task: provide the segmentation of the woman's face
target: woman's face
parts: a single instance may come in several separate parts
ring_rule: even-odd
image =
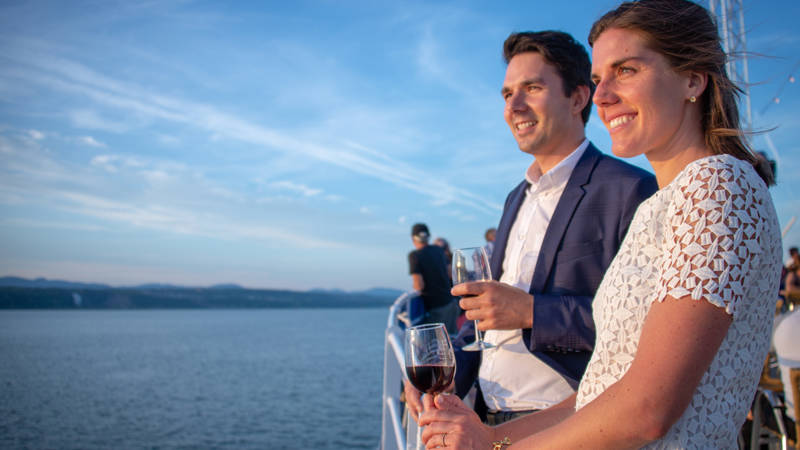
[[[641,35],[634,31],[612,28],[603,32],[595,41],[592,54],[592,78],[597,87],[593,99],[597,108],[599,116],[609,131],[612,141],[612,151],[617,156],[629,158],[644,153],[652,161],[661,155],[666,158],[683,145],[693,128],[686,119],[688,98],[692,95],[689,76],[681,76],[670,67],[665,57],[649,48]]]

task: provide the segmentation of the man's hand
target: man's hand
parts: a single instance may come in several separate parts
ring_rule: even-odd
[[[495,281],[483,281],[458,284],[451,289],[451,294],[455,296],[461,296],[460,305],[466,312],[466,318],[470,320],[479,320],[478,325],[479,330],[483,331],[491,329],[506,330],[531,328],[533,323],[533,305],[534,299],[532,295],[520,289]]]

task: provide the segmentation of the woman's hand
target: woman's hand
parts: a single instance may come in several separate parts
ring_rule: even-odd
[[[406,405],[408,411],[415,421],[418,420],[419,413],[423,410],[422,395],[408,380],[404,380],[404,390]]]
[[[432,399],[431,396],[424,396],[425,410],[420,416],[419,425],[425,427],[422,436],[422,440],[428,449],[441,448],[476,449],[483,450],[490,448],[494,439],[494,429],[483,424],[475,412],[469,408],[455,395],[441,394]]]

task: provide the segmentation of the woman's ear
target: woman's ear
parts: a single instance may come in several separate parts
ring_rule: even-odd
[[[686,73],[688,82],[687,87],[687,97],[700,97],[706,89],[708,81],[708,74],[705,72],[700,72],[690,71]]]

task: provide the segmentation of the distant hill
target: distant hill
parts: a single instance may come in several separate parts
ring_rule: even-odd
[[[352,294],[353,295],[364,295],[385,298],[390,298],[395,299],[405,292],[404,291],[390,288],[373,288],[362,291],[347,291],[339,289],[327,289],[318,288],[308,291],[314,293],[320,293],[340,295]]]
[[[330,291],[315,290],[306,292],[282,290],[249,289],[233,284],[223,284],[204,288],[175,286],[160,284],[147,284],[134,287],[111,287],[103,284],[81,283],[43,279],[29,280],[17,277],[1,277],[0,282],[0,309],[30,309],[43,308],[76,309],[135,309],[158,308],[307,308],[388,307],[402,291],[378,288],[360,292]]]
[[[390,298],[395,299],[404,293],[404,291],[395,289],[387,288],[373,288],[362,292],[362,294],[374,296],[379,297],[386,297]]]
[[[50,280],[43,278],[39,278],[31,280],[18,277],[8,276],[4,277],[0,277],[0,286],[9,287],[51,288],[78,289],[108,289],[112,287],[104,284],[90,283],[73,282],[58,280]]]

